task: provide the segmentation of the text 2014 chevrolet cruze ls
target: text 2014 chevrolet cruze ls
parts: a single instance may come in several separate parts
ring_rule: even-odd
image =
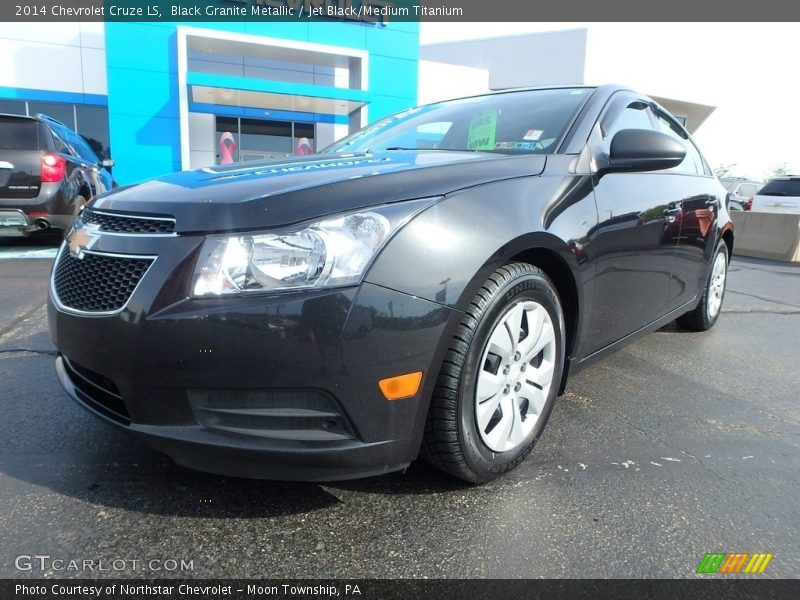
[[[135,433],[182,465],[205,471],[251,477],[321,480],[365,476],[401,469],[421,454],[436,466],[473,483],[487,481],[517,466],[534,447],[569,373],[673,319],[696,331],[711,328],[719,316],[733,236],[724,190],[682,126],[648,97],[615,87],[570,87],[498,93],[416,108],[382,120],[330,147],[324,154],[267,162],[229,165],[175,174],[99,196],[87,207],[61,249],[53,269],[49,305],[50,328],[59,353],[55,367],[69,395],[100,418]]]

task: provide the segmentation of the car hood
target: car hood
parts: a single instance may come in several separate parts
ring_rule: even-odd
[[[350,154],[313,155],[272,161],[240,163],[172,174],[98,196],[91,204],[92,208],[117,212],[174,216],[178,232],[211,232],[281,226],[335,213],[387,203],[439,195],[497,180],[538,175],[543,171],[546,160],[542,155],[507,155],[473,152],[417,150]]]

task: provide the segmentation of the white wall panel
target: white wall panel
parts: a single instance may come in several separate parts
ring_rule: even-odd
[[[107,78],[105,52],[103,49],[82,48],[82,69],[84,93],[89,94],[107,95]]]
[[[107,94],[105,50],[105,32],[103,23],[39,23],[21,22],[2,28],[0,35],[0,86],[7,87],[103,95]]]
[[[0,62],[0,87],[28,88],[83,93],[83,82],[81,74],[81,49],[77,46],[67,46],[6,39],[0,39],[0,54],[3,58]]]
[[[0,39],[9,39],[23,41],[40,42],[45,40],[49,43],[59,45],[81,46],[81,32],[79,23],[20,22],[14,23],[5,23],[0,34]]]
[[[102,22],[84,22],[79,23],[80,29],[80,42],[82,47],[87,48],[105,49],[105,24]]]

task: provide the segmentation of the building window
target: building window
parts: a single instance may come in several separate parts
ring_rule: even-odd
[[[100,159],[110,158],[111,154],[108,115],[107,107],[90,105],[75,105],[76,122],[75,131],[81,135],[81,136]]]
[[[69,128],[74,130],[75,126],[74,104],[68,104],[45,102],[28,102],[28,113],[32,116],[40,113],[59,121]]]
[[[23,115],[27,115],[26,109],[26,105],[25,101],[12,100],[0,99],[0,113],[14,114]]]
[[[315,151],[315,124],[259,119],[216,116],[216,164],[229,164],[233,162],[274,159],[299,154],[306,154]]]

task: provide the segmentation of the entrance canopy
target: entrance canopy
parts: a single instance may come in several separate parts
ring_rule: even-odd
[[[274,92],[240,89],[202,85],[190,85],[191,101],[197,103],[263,109],[269,111],[284,111],[310,113],[321,115],[340,116],[347,117],[367,104],[365,101],[318,97]]]

